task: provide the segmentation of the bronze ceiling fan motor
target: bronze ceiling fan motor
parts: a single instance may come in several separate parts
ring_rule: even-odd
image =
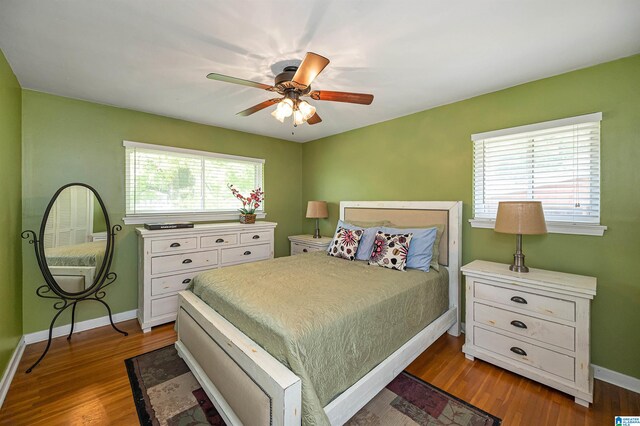
[[[270,99],[238,113],[236,115],[247,116],[273,105],[280,104],[282,100],[290,99],[295,107],[299,104],[301,111],[303,106],[310,110],[303,120],[312,125],[322,121],[314,108],[304,101],[300,101],[300,97],[308,96],[317,101],[330,101],[370,105],[373,100],[373,95],[356,93],[329,91],[311,91],[311,83],[329,63],[329,59],[309,51],[299,66],[287,66],[275,78],[274,86],[215,73],[210,73],[207,78],[256,88],[278,93],[284,97]],[[284,116],[278,117],[281,122]]]

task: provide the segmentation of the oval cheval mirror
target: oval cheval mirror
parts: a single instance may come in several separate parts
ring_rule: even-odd
[[[29,230],[23,232],[22,236],[34,245],[37,261],[46,283],[36,290],[37,296],[57,300],[52,307],[57,311],[50,324],[48,343],[42,355],[26,372],[31,372],[45,356],[50,346],[54,324],[57,319],[67,308],[71,308],[71,331],[66,339],[70,339],[73,333],[77,303],[84,301],[94,301],[103,305],[107,310],[112,327],[119,333],[129,335],[116,327],[113,321],[110,306],[102,299],[106,296],[105,288],[116,280],[117,274],[110,271],[114,251],[115,233],[121,229],[120,225],[111,226],[105,205],[96,190],[90,186],[82,183],[72,183],[63,186],[54,194],[44,213],[39,233]]]

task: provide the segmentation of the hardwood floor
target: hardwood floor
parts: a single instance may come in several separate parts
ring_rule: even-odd
[[[0,425],[137,425],[137,417],[123,360],[168,345],[176,341],[172,323],[155,328],[145,335],[133,319],[118,325],[131,334],[125,338],[108,327],[77,333],[70,343],[63,337],[55,340],[49,354],[31,374],[23,373],[39,356],[44,347],[44,342],[27,347],[0,414]],[[408,371],[468,402],[503,419],[503,425],[614,425],[614,415],[640,415],[640,395],[600,381],[595,383],[595,404],[589,409],[574,404],[573,399],[557,391],[478,360],[472,362],[465,359],[461,351],[463,337],[456,338],[445,334],[409,367]]]

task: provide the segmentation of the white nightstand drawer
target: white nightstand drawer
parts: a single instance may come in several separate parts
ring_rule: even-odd
[[[152,241],[151,246],[151,252],[155,254],[175,251],[184,250],[195,249],[197,245],[197,237],[190,237],[188,238],[178,238]]]
[[[222,249],[221,254],[221,261],[222,265],[231,263],[252,261],[270,258],[271,256],[270,244],[262,244],[258,245],[233,248]]]
[[[151,317],[156,317],[168,314],[176,314],[178,307],[178,294],[166,297],[152,300],[151,303]]]
[[[571,301],[559,299],[508,288],[498,287],[499,283],[484,283],[480,281],[474,281],[474,297],[478,299],[490,301],[506,305],[548,316],[554,318],[558,318],[570,321],[575,321],[575,303]]]
[[[201,237],[200,242],[202,248],[216,247],[223,246],[233,245],[237,244],[238,240],[238,234],[227,234],[225,235],[210,235]]]
[[[151,273],[156,274],[191,269],[217,265],[218,261],[218,250],[213,251],[199,252],[166,256],[153,257],[151,260]]]
[[[166,276],[167,277],[153,278],[151,281],[151,294],[155,296],[168,293],[175,293],[184,290],[191,282],[194,276],[202,271],[192,272],[182,274]]]
[[[477,327],[474,327],[474,344],[477,346],[489,351],[506,357],[527,365],[555,375],[570,381],[574,381],[575,375],[575,358],[512,338]]]
[[[474,303],[474,321],[479,324],[482,324],[504,330],[533,339],[573,351],[575,348],[575,328],[550,321],[540,319],[498,308],[479,303]]]
[[[310,246],[302,244],[292,242],[291,245],[291,255],[320,251],[326,250],[326,248],[324,247]]]
[[[272,235],[272,231],[257,231],[259,232],[243,233],[240,234],[240,240],[241,244],[254,243],[258,243],[271,241]]]

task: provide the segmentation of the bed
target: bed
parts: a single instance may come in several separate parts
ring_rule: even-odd
[[[366,221],[387,220],[400,226],[446,225],[439,249],[442,267],[440,272],[407,271],[401,272],[333,258],[319,252],[218,270],[200,275],[194,282],[193,290],[180,293],[176,348],[212,400],[227,424],[285,425],[314,424],[342,424],[361,408],[434,341],[445,332],[459,335],[459,279],[461,202],[341,202],[339,215],[343,221]]]
[[[84,290],[92,285],[96,274],[96,268],[100,268],[103,262],[106,250],[106,241],[95,241],[83,243],[46,248],[45,253],[46,262],[52,274],[62,289],[71,292],[79,292]]]

